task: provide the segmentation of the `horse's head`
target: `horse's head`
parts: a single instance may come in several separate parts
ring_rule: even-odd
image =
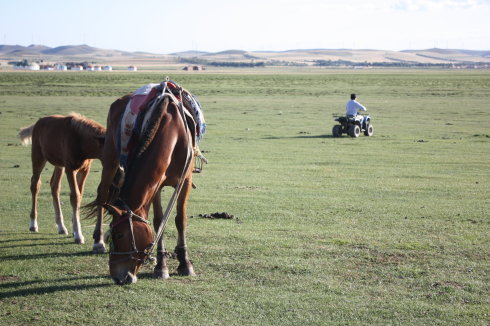
[[[86,118],[77,113],[72,113],[68,116],[71,118],[71,126],[78,136],[80,145],[84,152],[84,155],[90,158],[96,158],[101,159],[105,141],[106,128],[97,122]]]
[[[105,133],[104,135],[100,135],[95,137],[94,142],[94,152],[97,156],[97,158],[101,158],[103,152],[105,140]]]
[[[147,251],[151,246],[153,242],[153,235],[150,227],[148,221],[134,214],[130,210],[123,209],[110,205],[104,205],[113,216],[110,233],[110,255],[109,262],[110,274],[115,283],[121,285],[135,283],[137,280],[137,273],[144,262],[150,257]]]

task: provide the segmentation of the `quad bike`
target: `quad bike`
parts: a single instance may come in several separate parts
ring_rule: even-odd
[[[339,137],[343,134],[347,134],[352,137],[357,138],[362,131],[366,136],[373,136],[373,126],[369,115],[358,115],[356,116],[344,116],[336,117],[334,120],[339,122],[340,124],[333,127],[332,131],[333,137]]]

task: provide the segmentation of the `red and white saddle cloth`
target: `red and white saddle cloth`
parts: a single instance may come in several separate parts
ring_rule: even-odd
[[[159,84],[148,84],[141,87],[133,93],[130,100],[127,105],[121,121],[120,146],[120,158],[121,166],[126,167],[127,163],[127,158],[129,155],[135,144],[135,139],[138,135],[132,135],[135,130],[137,119],[140,113],[144,112],[149,102],[157,96]],[[146,115],[150,117],[150,114]]]

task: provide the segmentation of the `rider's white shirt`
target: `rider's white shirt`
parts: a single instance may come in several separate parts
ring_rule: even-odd
[[[367,111],[367,109],[361,104],[355,100],[351,100],[347,102],[346,107],[346,115],[348,115],[355,116],[359,110],[363,111]]]

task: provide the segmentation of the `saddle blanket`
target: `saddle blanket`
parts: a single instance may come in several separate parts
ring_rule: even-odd
[[[141,87],[134,92],[129,103],[130,110],[134,114],[138,114],[147,107],[148,102],[155,98],[158,92],[158,88],[159,84],[150,83]]]

